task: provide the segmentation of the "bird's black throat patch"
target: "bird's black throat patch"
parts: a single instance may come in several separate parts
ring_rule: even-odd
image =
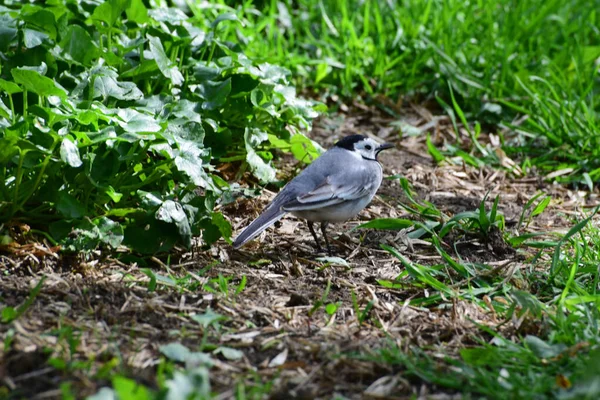
[[[354,150],[354,144],[367,138],[365,136],[357,134],[353,135],[347,136],[341,139],[337,142],[336,142],[334,146],[343,148],[352,151]]]

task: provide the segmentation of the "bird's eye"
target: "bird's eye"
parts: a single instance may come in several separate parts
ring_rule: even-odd
[[[372,146],[370,145],[366,145],[365,148],[367,150],[372,150]]]

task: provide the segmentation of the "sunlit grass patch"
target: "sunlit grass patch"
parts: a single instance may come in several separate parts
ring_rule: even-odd
[[[284,1],[206,4],[190,6],[198,21],[206,25],[217,15],[226,11],[236,16],[237,22],[222,25],[223,32],[254,57],[286,66],[292,70],[296,82],[323,99],[338,94],[345,98],[378,103],[377,96],[388,96],[394,101],[435,100],[454,120],[458,105],[465,117],[465,127],[479,123],[492,130],[499,126],[510,128],[509,133],[501,135],[504,149],[510,157],[518,155],[526,171],[533,164],[548,172],[560,170],[562,179],[587,185],[597,180],[598,155],[595,149],[598,104],[594,99],[598,91],[598,16],[593,2],[579,0],[570,2],[531,0],[517,2],[492,0],[474,2],[433,0],[361,1]],[[467,161],[495,163],[493,154],[479,154]],[[450,153],[456,153],[455,144],[449,142],[444,148]],[[394,115],[398,112],[382,103],[381,107]],[[475,134],[471,145],[477,147]]]

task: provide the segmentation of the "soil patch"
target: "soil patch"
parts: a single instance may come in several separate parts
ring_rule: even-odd
[[[107,382],[106,366],[113,362],[113,369],[155,388],[156,369],[160,361],[160,346],[177,341],[197,350],[204,336],[209,343],[242,350],[242,358],[234,361],[214,353],[217,362],[211,370],[211,385],[221,398],[233,397],[235,383],[252,376],[261,383],[272,382],[272,398],[331,398],[335,393],[358,399],[375,391],[384,397],[436,394],[448,399],[453,395],[423,382],[396,378],[403,368],[377,362],[377,349],[396,342],[403,350],[413,346],[450,355],[465,347],[489,339],[475,324],[494,327],[510,339],[519,327],[500,323],[494,311],[469,302],[449,299],[440,306],[430,308],[409,306],[408,301],[427,290],[410,285],[382,286],[381,281],[393,281],[405,271],[399,259],[380,247],[381,243],[394,247],[409,260],[426,266],[444,263],[428,242],[408,239],[406,232],[351,230],[360,223],[380,217],[411,218],[402,204],[409,203],[397,177],[404,177],[414,186],[416,200],[432,202],[447,216],[477,209],[487,193],[487,207],[500,194],[499,210],[504,214],[509,232],[526,229],[518,224],[525,202],[539,191],[540,178],[518,177],[504,171],[448,163],[437,166],[428,156],[423,135],[400,137],[392,119],[371,108],[360,107],[344,118],[322,118],[311,137],[327,148],[344,135],[366,131],[397,146],[380,157],[387,178],[374,202],[356,220],[330,228],[336,253],[347,261],[347,267],[317,261],[313,240],[305,224],[290,216],[237,252],[223,241],[208,251],[183,254],[177,264],[166,265],[156,258],[150,270],[178,281],[176,285],[159,283],[153,291],[148,274],[138,267],[109,258],[99,262],[66,263],[41,244],[50,254],[3,254],[0,259],[0,306],[17,307],[25,302],[42,273],[48,277],[32,306],[17,320],[0,326],[0,335],[10,350],[3,351],[0,363],[0,390],[28,398],[60,398],[62,383],[70,383],[78,397],[94,393]],[[468,262],[486,265],[508,280],[522,266],[528,250],[510,248],[498,229],[492,229],[487,240],[450,235],[446,241],[450,254]],[[581,209],[597,201],[596,196],[549,184],[544,190],[554,198],[548,211],[528,224],[526,232],[566,231]],[[437,141],[453,138],[448,120],[415,106],[400,110],[402,122],[431,133]],[[241,200],[222,209],[238,233],[275,195],[267,190],[258,198]],[[218,330],[205,328],[190,316],[203,314],[209,309],[225,317]],[[282,171],[290,174],[298,167],[296,162],[283,157]],[[247,280],[246,287],[238,296],[234,293],[244,275]],[[337,310],[332,315],[324,311],[325,304],[336,304]],[[227,277],[225,293],[215,282]],[[362,310],[370,304],[368,312],[359,318],[355,306]],[[56,360],[70,360],[60,369]]]

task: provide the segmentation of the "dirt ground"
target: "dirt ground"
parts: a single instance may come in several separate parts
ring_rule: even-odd
[[[84,262],[62,258],[41,243],[20,254],[0,254],[0,305],[15,307],[23,303],[42,275],[48,277],[30,310],[12,323],[0,325],[1,349],[12,339],[9,352],[0,351],[0,389],[31,399],[60,398],[60,383],[70,382],[78,397],[92,394],[110,381],[102,378],[101,367],[115,360],[117,370],[151,387],[156,387],[155,374],[160,359],[159,346],[176,341],[197,349],[204,331],[189,315],[202,314],[209,308],[227,317],[219,332],[210,331],[209,342],[242,350],[243,358],[233,361],[220,356],[211,371],[211,385],[221,399],[233,397],[235,381],[253,374],[259,382],[273,381],[272,399],[331,398],[335,393],[351,398],[459,397],[421,381],[398,378],[399,367],[349,357],[354,352],[369,352],[393,341],[404,349],[414,346],[451,355],[459,349],[476,343],[477,338],[489,339],[473,323],[497,327],[500,323],[493,312],[463,301],[449,301],[447,306],[428,309],[407,305],[410,299],[423,293],[414,288],[390,289],[377,284],[377,279],[393,280],[404,270],[399,260],[380,248],[380,242],[396,247],[408,260],[426,265],[441,263],[441,258],[426,241],[410,240],[403,231],[352,230],[354,226],[377,217],[412,218],[398,205],[407,201],[398,179],[386,179],[373,203],[356,220],[330,228],[336,255],[348,260],[348,266],[326,266],[316,260],[313,241],[305,224],[291,216],[237,252],[222,240],[209,251],[185,254],[169,266],[173,276],[191,276],[197,287],[220,275],[235,277],[229,285],[239,284],[242,275],[247,277],[247,286],[241,294],[229,297],[184,286],[172,288],[159,285],[154,293],[148,290],[148,276],[136,265],[127,265],[110,256]],[[349,116],[321,119],[310,136],[326,148],[346,134],[368,132],[397,145],[380,156],[386,176],[405,176],[416,189],[418,201],[427,200],[449,215],[476,209],[488,190],[490,203],[498,193],[509,231],[515,227],[525,203],[540,189],[553,197],[552,205],[527,228],[528,232],[565,231],[587,206],[597,202],[595,196],[546,182],[543,177],[525,176],[489,168],[476,169],[462,164],[437,166],[427,153],[423,135],[400,137],[394,120],[369,107],[357,106]],[[508,249],[500,234],[490,243],[469,242],[457,247],[463,261],[486,263],[510,279],[527,264],[528,251]],[[402,122],[431,133],[435,143],[453,139],[448,118],[435,116],[424,108],[413,106],[401,108]],[[238,233],[275,195],[267,190],[260,198],[242,199],[222,209]],[[311,315],[310,310],[331,282],[327,302],[340,302],[338,311],[331,317],[321,309]],[[351,292],[355,293],[361,308],[374,299],[370,316],[360,325],[353,307]],[[55,357],[80,362],[83,367],[60,370],[47,364]],[[167,275],[165,260],[153,259],[149,265],[156,273]],[[286,156],[282,160],[282,174],[291,174],[297,163]],[[510,337],[514,330],[510,323],[503,326],[503,335]],[[493,149],[496,138],[488,136],[481,139]]]

